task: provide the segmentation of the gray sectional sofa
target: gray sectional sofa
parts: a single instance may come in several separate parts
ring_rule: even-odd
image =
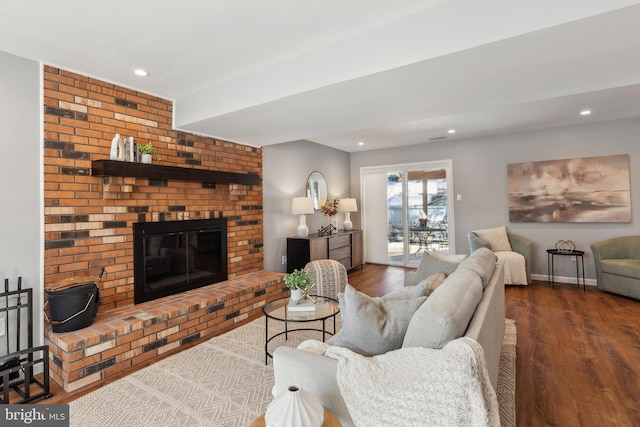
[[[449,341],[465,335],[479,342],[483,349],[491,384],[496,390],[501,349],[505,330],[505,318],[504,287],[502,265],[496,263],[495,255],[489,250],[484,248],[476,251],[459,264],[444,263],[426,254],[419,268],[405,283],[413,285],[440,271],[444,271],[449,275],[419,307],[411,317],[402,342],[402,348],[417,346],[435,348],[441,348]],[[325,407],[339,419],[343,426],[353,426],[353,422],[339,390],[336,377],[337,371],[337,361],[328,357],[281,345],[274,352],[275,385],[272,393],[277,396],[290,385],[295,384],[317,396]]]

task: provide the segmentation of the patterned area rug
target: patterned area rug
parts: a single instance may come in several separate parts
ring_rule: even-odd
[[[70,403],[70,426],[114,427],[119,426],[209,426],[232,427],[247,426],[265,411],[268,404],[272,400],[271,389],[274,383],[272,362],[265,366],[264,359],[265,322],[262,318],[158,362],[77,399]],[[515,324],[507,322],[507,331],[513,344],[509,346],[505,337],[498,390],[501,417],[504,426],[515,426],[514,400],[515,388]],[[296,346],[305,339],[321,339],[318,332],[301,331],[289,335],[289,340],[285,345]],[[278,322],[269,322],[269,336],[282,330]],[[270,350],[285,343],[283,335],[270,343]],[[505,347],[513,347],[509,357],[505,355]],[[503,365],[510,365],[509,369],[503,371]],[[504,379],[509,374],[512,379]]]

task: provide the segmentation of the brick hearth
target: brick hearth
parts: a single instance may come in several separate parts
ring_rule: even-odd
[[[53,333],[49,327],[46,332],[46,340],[52,354],[51,377],[68,393],[109,377],[204,337],[211,336],[217,332],[229,329],[235,324],[260,313],[266,302],[289,295],[282,281],[284,274],[272,272],[255,272],[236,278],[172,296],[100,314],[90,327],[67,333]]]

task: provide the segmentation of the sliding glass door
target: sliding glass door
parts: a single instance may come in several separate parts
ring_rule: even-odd
[[[363,220],[365,235],[365,252],[368,262],[412,266],[419,264],[424,250],[434,250],[446,252],[453,251],[452,227],[453,215],[451,201],[451,165],[449,161],[368,168],[363,168],[361,172],[363,188]],[[386,236],[382,236],[381,229],[386,229]]]

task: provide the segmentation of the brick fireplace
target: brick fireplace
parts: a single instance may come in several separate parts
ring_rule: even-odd
[[[151,142],[157,151],[156,164],[224,172],[262,174],[262,149],[177,131],[172,128],[172,102],[150,95],[49,66],[44,66],[44,126],[45,284],[76,275],[97,274],[101,266],[106,266],[106,275],[100,285],[102,301],[98,318],[111,321],[110,315],[124,315],[141,328],[123,328],[142,335],[120,338],[140,341],[141,350],[135,356],[133,347],[119,342],[105,343],[117,336],[118,327],[85,336],[81,333],[66,337],[46,332],[53,356],[53,378],[64,385],[67,390],[89,383],[83,377],[102,378],[121,367],[131,366],[133,362],[121,355],[131,351],[133,357],[151,358],[174,331],[176,320],[165,322],[169,332],[157,326],[158,320],[183,316],[183,322],[189,322],[189,310],[229,309],[219,322],[187,325],[173,342],[190,336],[206,327],[209,334],[234,313],[238,318],[257,311],[266,298],[275,298],[282,293],[281,277],[266,276],[264,287],[259,283],[263,266],[263,231],[262,186],[233,183],[215,184],[205,182],[125,176],[92,176],[92,161],[109,159],[112,138],[117,134],[134,137],[138,144]],[[131,313],[145,311],[152,306],[134,307],[134,271],[133,223],[209,219],[223,218],[227,221],[228,280],[215,289],[216,297],[182,312],[165,307],[170,314],[162,313],[146,326]],[[254,274],[247,289],[243,289],[238,276]],[[83,367],[77,358],[90,358]],[[233,308],[224,302],[234,300]],[[105,347],[103,354],[96,345]]]

